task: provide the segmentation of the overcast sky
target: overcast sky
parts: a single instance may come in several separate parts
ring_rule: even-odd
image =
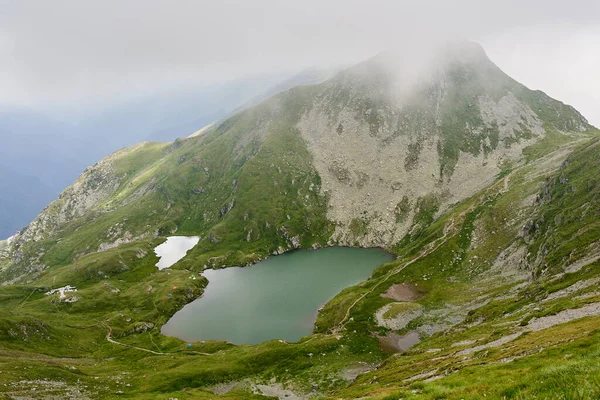
[[[346,64],[366,58],[401,41],[416,38],[462,37],[481,43],[492,60],[506,72],[529,87],[543,90],[553,97],[575,106],[595,125],[600,126],[600,2],[569,0],[430,1],[370,0],[218,0],[210,1],[162,0],[0,0],[0,102],[43,108],[51,104],[76,107],[89,103],[112,102],[125,96],[136,96],[157,91],[228,81],[248,75],[298,71],[305,67]]]

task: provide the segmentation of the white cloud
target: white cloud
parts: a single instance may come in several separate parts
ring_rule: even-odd
[[[532,28],[525,28],[482,40],[487,46],[488,55],[498,63],[506,73],[531,88],[542,90],[549,95],[575,107],[595,125],[600,127],[600,53],[598,49],[600,45],[600,26],[585,26],[552,24],[544,27]]]
[[[493,60],[507,72],[530,87],[543,89],[549,94],[576,106],[593,122],[600,125],[600,105],[597,75],[600,70],[598,55],[600,8],[596,1],[533,0],[526,2],[514,0],[481,1],[387,0],[253,0],[177,0],[38,0],[0,1],[0,101],[38,106],[49,103],[78,104],[100,100],[104,101],[134,93],[229,80],[251,74],[299,70],[312,65],[342,64],[359,60],[402,41],[443,36],[462,36],[481,42]]]

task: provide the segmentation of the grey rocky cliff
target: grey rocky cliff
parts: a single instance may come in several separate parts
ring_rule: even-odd
[[[413,218],[418,211],[418,198],[433,195],[438,201],[439,210],[470,196],[490,184],[502,170],[503,165],[515,164],[523,159],[523,149],[546,135],[544,120],[529,106],[530,101],[522,93],[534,93],[513,81],[488,60],[483,51],[475,45],[469,58],[454,59],[454,54],[444,55],[447,62],[427,71],[426,76],[407,82],[399,63],[388,63],[386,57],[373,59],[339,75],[322,86],[312,106],[303,115],[297,126],[313,154],[315,167],[322,179],[322,192],[330,199],[328,216],[337,226],[332,242],[347,245],[390,246],[397,242],[411,229]],[[571,125],[578,130],[588,129],[587,121],[572,109],[574,117]],[[406,197],[409,205],[406,218],[395,218],[396,209]],[[366,224],[365,234],[359,234],[350,226],[357,221]],[[468,143],[460,149],[460,143]]]

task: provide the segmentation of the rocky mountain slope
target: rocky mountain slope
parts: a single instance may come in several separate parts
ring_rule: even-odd
[[[477,44],[453,43],[414,59],[388,52],[342,72],[322,84],[294,88],[234,116],[197,136],[171,143],[142,143],[114,154],[91,167],[16,238],[0,244],[0,299],[1,368],[0,389],[13,398],[33,392],[75,397],[196,398],[259,398],[263,395],[346,398],[519,398],[591,398],[600,393],[592,378],[599,375],[598,354],[600,227],[599,134],[576,110],[512,80],[493,64]],[[296,343],[269,342],[254,346],[235,346],[221,342],[194,343],[191,351],[179,340],[163,336],[158,328],[186,303],[200,296],[207,280],[188,280],[190,274],[207,268],[251,264],[273,253],[338,244],[382,247],[397,255],[396,261],[380,266],[369,280],[343,291],[320,310],[314,334]],[[152,248],[172,234],[201,236],[200,243],[170,270],[157,271]],[[67,286],[76,286],[77,293],[43,294]]]

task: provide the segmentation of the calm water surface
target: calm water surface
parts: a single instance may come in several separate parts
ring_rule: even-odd
[[[311,333],[319,308],[343,289],[367,279],[376,267],[393,259],[391,255],[380,250],[335,247],[309,251],[297,251],[269,258],[251,267],[236,267],[217,270],[207,270],[202,274],[208,278],[209,283],[202,297],[187,305],[172,317],[162,329],[163,334],[177,337],[186,341],[211,340],[226,340],[236,344],[254,344],[273,339],[284,339],[288,341],[296,341]]]
[[[170,267],[185,256],[188,250],[194,247],[199,242],[199,237],[195,236],[190,237],[182,236],[171,236],[173,237],[168,237],[166,241],[158,246],[154,250],[156,255],[160,258],[158,263],[156,265],[160,271],[161,270]]]

